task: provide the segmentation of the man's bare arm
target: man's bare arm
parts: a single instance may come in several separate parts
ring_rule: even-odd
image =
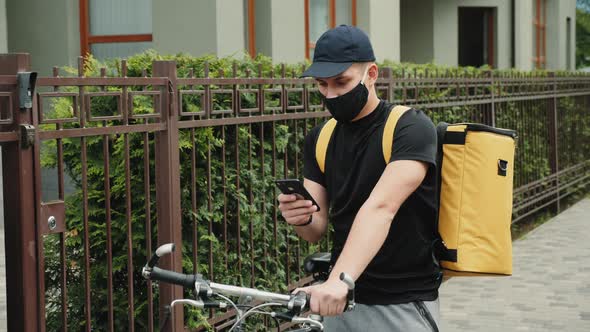
[[[367,201],[363,205],[357,214],[342,252],[331,273],[330,278],[338,278],[341,272],[346,272],[356,280],[362,273],[384,243],[395,215],[402,204],[418,187],[422,182],[428,170],[428,164],[419,161],[405,160],[391,162],[386,168]]]

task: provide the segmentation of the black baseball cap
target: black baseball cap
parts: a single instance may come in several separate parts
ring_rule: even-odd
[[[373,51],[371,43],[367,35],[357,27],[345,25],[341,25],[333,29],[329,30],[322,34],[316,43],[312,64],[300,77],[311,77],[324,78],[336,76],[348,69],[354,63],[375,61],[375,57]]]

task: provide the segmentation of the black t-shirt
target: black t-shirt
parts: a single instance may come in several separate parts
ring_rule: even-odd
[[[390,163],[397,160],[417,160],[430,164],[426,177],[418,188],[401,206],[395,216],[384,244],[356,282],[356,302],[367,304],[386,304],[405,303],[417,300],[429,301],[437,298],[442,275],[433,255],[432,246],[436,233],[437,204],[436,199],[436,162],[437,140],[436,129],[432,122],[422,111],[411,109],[401,116],[396,126]],[[382,150],[382,139],[384,125],[393,106],[382,100],[375,110],[360,120],[350,123],[337,123],[328,146],[324,175],[320,170],[315,157],[315,146],[322,124],[312,129],[305,139],[304,156],[304,177],[322,185],[327,189],[329,205],[329,219],[334,228],[332,263],[336,261],[342,250],[357,213],[368,198],[386,167]],[[370,228],[370,220],[362,224]]]

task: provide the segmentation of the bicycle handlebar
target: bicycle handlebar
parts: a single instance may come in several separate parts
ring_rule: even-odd
[[[309,324],[310,327],[300,329],[295,331],[315,331],[317,327],[320,332],[323,328],[322,324],[314,319],[295,316],[303,312],[309,307],[310,299],[310,295],[302,291],[295,294],[288,295],[258,290],[253,288],[241,287],[210,282],[198,274],[186,274],[159,268],[157,266],[160,257],[169,253],[173,252],[175,248],[174,244],[166,244],[159,247],[151,258],[142,269],[142,276],[147,279],[159,281],[194,289],[197,297],[204,297],[205,301],[200,299],[194,300],[180,299],[173,301],[172,306],[177,303],[184,304],[189,304],[201,308],[224,308],[227,304],[217,301],[209,301],[208,298],[215,294],[239,297],[247,297],[265,302],[273,302],[279,305],[287,307],[291,311],[290,321],[297,324]],[[339,279],[347,284],[348,288],[347,300],[348,304],[345,310],[352,310],[354,306],[354,280],[348,275],[342,272]],[[285,316],[280,318],[290,318]]]
[[[148,279],[166,282],[188,288],[193,288],[198,280],[199,279],[197,275],[190,275],[176,272],[159,268],[154,265],[148,273],[147,277],[146,276],[145,267],[142,274]]]

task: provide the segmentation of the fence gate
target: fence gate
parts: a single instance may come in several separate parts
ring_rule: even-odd
[[[0,78],[0,102],[1,108],[0,129],[0,142],[2,146],[5,222],[6,276],[8,330],[13,331],[37,331],[40,326],[40,315],[39,294],[40,290],[39,255],[37,244],[37,232],[36,213],[38,200],[35,196],[35,151],[33,142],[34,138],[32,129],[33,119],[30,104],[20,105],[16,72],[27,72],[30,68],[30,56],[22,54],[0,56],[0,75],[7,75]]]
[[[174,220],[179,220],[180,206],[178,184],[178,129],[171,128],[173,84],[168,75],[175,72],[175,63],[163,61],[153,63],[154,77],[133,78],[113,77],[88,78],[83,75],[83,62],[79,63],[79,77],[58,77],[58,70],[54,68],[54,77],[35,78],[35,73],[30,75],[30,56],[26,54],[0,54],[0,143],[2,147],[5,219],[7,305],[8,331],[78,330],[83,327],[69,322],[68,312],[78,309],[85,322],[84,329],[90,332],[92,320],[104,320],[109,331],[122,329],[132,331],[136,329],[133,286],[140,271],[134,270],[129,249],[126,271],[128,276],[124,287],[128,295],[127,320],[124,324],[115,325],[117,301],[113,294],[119,286],[113,283],[113,251],[111,239],[111,208],[106,197],[105,224],[107,228],[106,250],[111,259],[104,277],[108,286],[104,303],[98,304],[91,300],[97,290],[91,287],[89,275],[93,263],[90,254],[88,214],[92,212],[88,205],[88,170],[87,150],[92,140],[100,140],[104,153],[104,192],[108,197],[111,184],[109,158],[114,148],[108,145],[114,135],[128,142],[131,133],[146,138],[146,149],[154,149],[158,159],[151,174],[155,182],[146,187],[148,193],[153,190],[158,192],[156,211],[159,243],[180,242],[180,230],[174,228]],[[66,256],[66,208],[64,201],[64,155],[64,142],[76,142],[80,147],[81,176],[78,180],[82,195],[80,220],[84,231],[78,236],[82,244],[78,254],[83,266],[76,270],[75,260]],[[42,197],[41,186],[43,180],[41,147],[44,141],[54,141],[58,189],[56,197],[49,199]],[[159,305],[154,303],[151,284],[135,292],[148,292],[148,320],[144,330],[154,331],[154,311],[182,295],[180,287],[159,286]],[[72,101],[72,117],[49,117],[43,109],[50,98],[66,98]],[[109,97],[118,103],[117,114],[102,117],[91,114],[89,105],[93,98]],[[133,98],[152,98],[155,112],[152,114],[132,115]],[[171,257],[164,259],[162,264],[165,268],[180,269],[181,256],[179,251]],[[131,185],[128,144],[122,154],[126,156],[126,184]],[[82,295],[67,293],[72,282],[81,282]],[[183,313],[178,309],[174,320],[178,330],[182,329]],[[82,299],[83,307],[75,308],[68,302],[75,297]],[[27,82],[36,83],[37,93],[27,93]],[[107,126],[107,120],[120,120],[120,126]],[[128,248],[133,244],[130,231],[125,234]],[[127,201],[127,217],[130,217],[131,201],[131,197]],[[154,250],[157,244],[148,241],[148,250]],[[119,91],[105,90],[105,86],[117,86]],[[46,270],[49,263],[55,274],[50,276]],[[50,263],[47,254],[50,249],[53,255]],[[105,126],[87,125],[93,121]],[[104,312],[104,316],[96,317],[96,312]],[[45,284],[47,280],[53,283],[52,288]],[[127,218],[127,226],[131,228],[131,219]],[[172,329],[168,321],[166,330]]]

